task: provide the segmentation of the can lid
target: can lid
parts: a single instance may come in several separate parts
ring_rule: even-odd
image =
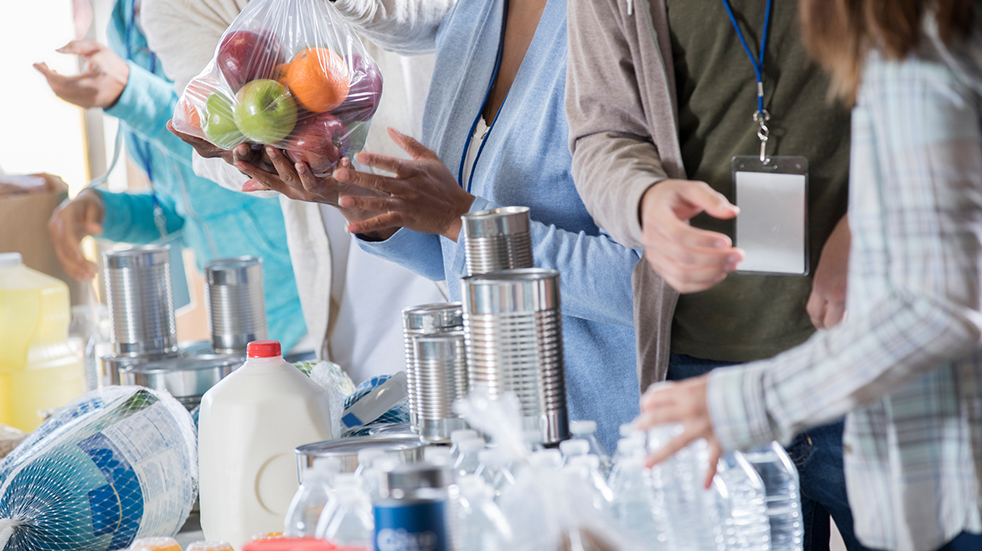
[[[23,264],[22,254],[15,252],[9,253],[0,253],[0,268],[7,267],[17,266]]]
[[[279,342],[274,340],[265,340],[263,341],[254,341],[249,343],[247,347],[247,354],[249,358],[269,358],[281,356],[281,346]]]

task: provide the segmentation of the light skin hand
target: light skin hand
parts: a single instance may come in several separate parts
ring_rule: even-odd
[[[358,196],[343,193],[340,200],[341,207],[375,211],[381,214],[367,220],[350,224],[347,229],[352,233],[365,233],[404,227],[421,233],[441,235],[454,241],[458,239],[461,227],[460,217],[469,211],[475,198],[461,187],[437,155],[414,139],[390,128],[389,134],[393,141],[411,156],[410,160],[365,153],[359,154],[356,159],[364,165],[394,173],[394,178],[359,172],[347,167],[336,170],[335,177],[341,182],[376,192],[380,195],[376,197]]]
[[[813,288],[807,303],[807,311],[814,326],[818,329],[829,329],[840,323],[844,318],[846,311],[846,299],[849,257],[851,238],[847,215],[842,218],[831,233],[823,248],[813,281]]]
[[[638,429],[646,430],[654,426],[668,424],[680,424],[684,431],[648,457],[646,465],[650,467],[667,459],[696,440],[705,439],[709,447],[709,463],[704,484],[704,488],[709,488],[716,473],[717,464],[722,454],[722,449],[713,429],[707,402],[708,375],[677,382],[668,382],[652,385],[641,398],[641,414],[634,424]]]
[[[80,192],[75,199],[65,201],[55,210],[48,222],[48,229],[58,258],[65,272],[71,277],[78,280],[92,279],[96,272],[96,265],[85,258],[80,245],[81,239],[88,235],[102,235],[105,209],[101,195],[93,190],[87,189]]]
[[[706,290],[723,281],[745,257],[743,251],[733,246],[730,238],[724,234],[697,229],[690,226],[690,219],[703,212],[720,219],[731,219],[739,214],[739,209],[705,183],[686,180],[665,180],[649,188],[642,198],[640,212],[646,258],[653,269],[671,286],[680,293],[692,293]]]
[[[46,79],[49,86],[58,97],[68,102],[83,108],[108,108],[115,104],[125,88],[129,77],[129,67],[126,62],[106,46],[92,40],[76,40],[57,50],[60,53],[79,55],[84,61],[84,67],[81,74],[73,76],[62,75],[51,69],[44,63],[37,63],[33,65]]]

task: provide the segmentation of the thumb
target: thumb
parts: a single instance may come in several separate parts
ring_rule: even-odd
[[[48,79],[58,75],[58,73],[47,66],[45,62],[41,62],[39,63],[34,63],[33,66],[35,69]]]
[[[689,182],[692,184],[682,187],[679,191],[681,198],[692,205],[701,209],[712,217],[720,219],[730,219],[735,217],[739,214],[740,209],[728,201],[725,196],[714,190],[707,184],[703,182]]]
[[[410,136],[405,135],[390,126],[388,132],[393,141],[409,154],[415,160],[429,159],[436,158],[435,153]]]
[[[99,51],[102,47],[100,43],[91,39],[83,39],[79,40],[74,40],[62,47],[56,50],[58,53],[73,54],[84,56],[89,56]]]
[[[103,231],[103,226],[100,222],[88,221],[85,226],[85,230],[87,235],[98,236],[102,235]]]

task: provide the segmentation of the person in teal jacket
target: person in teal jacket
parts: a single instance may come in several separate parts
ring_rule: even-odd
[[[139,26],[139,0],[117,0],[108,30],[110,48],[91,40],[74,41],[57,51],[82,56],[86,66],[80,76],[62,76],[41,63],[35,65],[58,97],[84,108],[103,108],[107,114],[119,119],[126,138],[126,150],[136,164],[146,172],[153,186],[149,193],[113,193],[89,187],[57,209],[49,223],[57,254],[67,273],[80,280],[95,276],[95,265],[84,258],[78,242],[88,234],[114,241],[145,244],[162,241],[161,229],[171,239],[178,231],[183,244],[193,250],[200,269],[209,260],[249,255],[263,259],[268,336],[281,342],[285,351],[292,349],[307,334],[288,250],[282,212],[278,200],[257,198],[226,190],[194,174],[191,164],[192,149],[165,128],[179,100],[173,84],[164,75]]]

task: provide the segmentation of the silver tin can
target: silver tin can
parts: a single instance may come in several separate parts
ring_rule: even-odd
[[[463,215],[462,220],[467,274],[471,275],[507,270],[533,267],[533,259],[529,212],[528,207],[503,207],[491,210],[479,211]]]
[[[137,385],[157,390],[168,392],[189,410],[199,405],[203,395],[224,378],[244,363],[244,358],[235,356],[215,355],[200,355],[194,358],[174,358],[137,363],[122,370],[120,376],[123,385]]]
[[[263,283],[262,260],[254,257],[240,257],[210,261],[205,266],[205,291],[212,347],[215,352],[231,354],[236,353],[244,353],[249,342],[267,339],[267,330]]]
[[[414,430],[419,431],[417,392],[417,378],[415,368],[415,354],[413,341],[414,337],[457,331],[461,331],[463,327],[462,304],[458,303],[437,303],[410,307],[403,310],[404,343],[406,358],[406,366],[410,411],[410,423]]]
[[[469,383],[471,387],[482,385],[487,387],[492,397],[513,391],[521,402],[527,430],[542,430],[544,443],[555,443],[568,438],[568,419],[567,415],[559,283],[559,271],[540,269],[522,269],[466,277],[462,281],[463,302]]]
[[[121,251],[105,251],[104,256],[104,273],[113,348],[115,356],[134,356],[176,353],[178,348],[175,315],[170,274],[169,245],[136,247]]]
[[[327,463],[338,473],[354,473],[358,466],[358,452],[367,449],[377,449],[401,463],[418,463],[423,461],[426,444],[420,440],[418,436],[409,434],[396,435],[392,434],[375,436],[352,437],[308,444],[295,449],[297,458],[298,478],[302,483],[304,472],[323,462]]]
[[[168,354],[150,354],[142,356],[126,356],[108,355],[100,358],[104,380],[108,380],[108,384],[113,385],[119,385],[124,384],[122,377],[123,372],[130,367],[146,362],[170,359],[175,359],[181,356],[177,353],[172,353]]]
[[[414,341],[415,365],[419,428],[420,435],[423,440],[430,443],[449,443],[452,431],[467,428],[466,422],[453,412],[452,406],[455,400],[466,396],[468,389],[468,380],[465,344],[463,330],[451,333],[416,337]]]

